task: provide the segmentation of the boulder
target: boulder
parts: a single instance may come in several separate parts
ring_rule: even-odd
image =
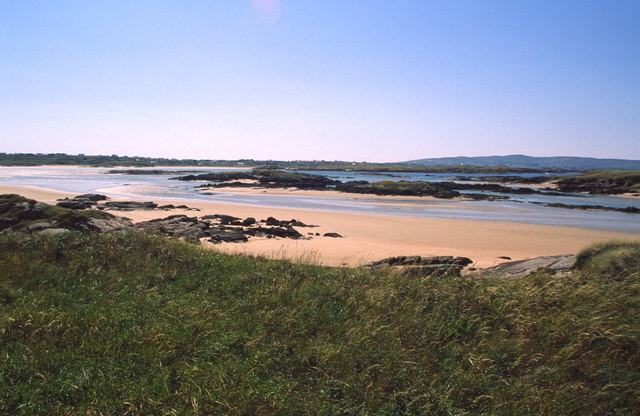
[[[343,238],[342,235],[339,234],[334,232],[328,232],[330,233],[325,233],[324,236],[325,237],[339,238]]]
[[[81,210],[91,208],[98,203],[90,200],[77,199],[64,199],[59,201],[56,205],[65,208],[75,210]]]
[[[241,220],[241,218],[229,215],[219,214],[216,214],[212,215],[206,215],[202,217],[202,219],[207,220],[219,220],[221,224],[226,225],[232,223],[232,222]]]
[[[217,229],[211,229],[209,232],[210,237],[211,237],[209,241],[213,243],[230,242],[247,242],[248,239],[241,229],[237,230]]]
[[[254,225],[257,223],[256,219],[252,217],[248,217],[242,221],[242,225],[245,226],[249,226]]]
[[[297,239],[304,237],[298,231],[291,227],[286,228],[280,227],[261,227],[252,228],[245,230],[245,234],[255,236],[266,236]]]
[[[280,225],[280,221],[273,217],[268,217],[265,221],[266,225],[271,226],[278,226]]]
[[[287,220],[279,220],[273,217],[269,217],[265,220],[262,220],[265,224],[270,226],[289,227],[295,226],[298,227],[318,227],[313,225],[308,225],[302,222],[295,219]]]
[[[123,217],[114,217],[112,218],[92,218],[87,221],[87,226],[89,229],[89,231],[100,232],[106,232],[124,230],[129,229],[133,226],[132,222],[128,219]]]
[[[491,267],[482,270],[473,276],[481,278],[496,277],[523,277],[541,269],[546,269],[555,272],[565,272],[570,270],[575,266],[576,260],[576,255],[570,254],[565,255],[551,256],[545,256],[522,260],[507,262]]]
[[[90,194],[84,194],[74,197],[74,199],[81,199],[93,201],[101,201],[106,200],[108,199],[106,195],[98,194],[94,194],[88,193]]]
[[[141,222],[135,224],[136,227],[141,228],[147,231],[184,239],[191,242],[199,242],[200,238],[208,237],[207,229],[211,226],[206,222],[200,221],[194,217],[188,217],[185,215],[173,215],[168,217]]]
[[[3,217],[5,218],[0,218],[0,231],[2,231],[6,229],[9,229],[20,222],[19,218],[13,217]]]
[[[47,229],[54,228],[52,224],[48,222],[40,222],[32,224],[26,229],[30,232],[36,232],[41,231]]]
[[[420,256],[397,256],[383,259],[365,265],[365,267],[376,268],[380,268],[391,267],[397,269],[400,273],[411,276],[459,276],[463,268],[474,262],[470,259],[465,257],[441,256],[424,257]]]
[[[66,233],[70,232],[70,230],[63,228],[49,228],[39,231],[40,234],[42,234],[57,235]]]

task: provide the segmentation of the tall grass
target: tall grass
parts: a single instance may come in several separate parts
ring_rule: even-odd
[[[540,273],[523,279],[411,278],[378,271],[327,268],[206,251],[195,246],[137,233],[84,235],[73,233],[58,236],[0,235],[0,415],[143,415],[225,414],[236,415],[471,415],[561,414],[630,415],[640,412],[639,342],[640,304],[639,244],[602,246],[581,254],[580,269],[563,279]],[[620,265],[613,273],[599,264]]]

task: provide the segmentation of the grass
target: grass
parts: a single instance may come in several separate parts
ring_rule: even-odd
[[[562,177],[559,182],[575,180],[591,181],[593,183],[598,183],[598,181],[607,181],[612,184],[626,187],[628,192],[640,192],[640,170],[597,170],[595,171],[589,172],[577,175],[573,175]]]
[[[0,415],[210,415],[502,415],[531,414],[632,415],[640,411],[640,243],[611,243],[592,248],[580,254],[580,268],[563,279],[541,272],[519,280],[452,278],[406,278],[389,272],[318,267],[207,251],[192,245],[138,233],[84,234],[74,233],[53,236],[14,234],[0,236]]]

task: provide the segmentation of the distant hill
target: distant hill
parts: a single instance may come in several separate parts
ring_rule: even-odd
[[[559,156],[553,157],[535,157],[523,155],[508,155],[504,156],[456,157],[435,158],[412,160],[404,163],[429,166],[444,165],[504,166],[515,167],[522,167],[544,169],[590,170],[595,169],[615,169],[636,170],[640,169],[640,160],[614,159],[605,159],[582,157]]]

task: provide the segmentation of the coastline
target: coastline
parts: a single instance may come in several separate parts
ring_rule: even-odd
[[[296,219],[308,224],[320,225],[316,228],[299,228],[300,233],[321,233],[308,240],[252,238],[246,243],[202,244],[208,248],[234,254],[244,254],[286,259],[329,266],[355,266],[395,255],[449,255],[470,257],[474,262],[473,267],[485,268],[507,261],[499,256],[509,256],[513,261],[540,256],[576,253],[593,243],[610,240],[640,240],[639,234],[570,227],[509,222],[447,219],[313,210],[309,209],[272,207],[194,200],[162,201],[177,205],[184,204],[201,210],[199,212],[179,210],[163,211],[110,211],[115,215],[126,217],[136,222],[183,213],[190,216],[200,216],[214,214],[226,214],[243,218],[253,217],[259,220],[272,216],[281,220]],[[41,187],[17,185],[0,185],[0,194],[15,193],[53,205],[58,198],[72,197],[76,194]],[[344,238],[322,237],[327,231],[341,234]],[[113,196],[113,200],[143,200],[139,198],[128,198]]]

